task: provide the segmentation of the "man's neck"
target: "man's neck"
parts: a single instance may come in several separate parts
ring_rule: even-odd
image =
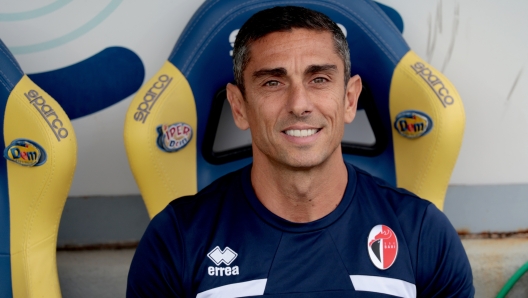
[[[268,162],[260,162],[255,159],[251,173],[251,179],[256,195],[263,205],[273,213],[289,221],[302,223],[314,221],[325,216],[334,210],[340,202],[345,191],[348,180],[347,170],[341,154],[318,166],[308,169],[295,169],[281,166]]]

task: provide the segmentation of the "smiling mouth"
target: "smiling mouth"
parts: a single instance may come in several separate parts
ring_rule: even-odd
[[[308,137],[313,135],[317,133],[320,129],[304,129],[302,130],[285,130],[284,133],[290,136],[297,137]]]

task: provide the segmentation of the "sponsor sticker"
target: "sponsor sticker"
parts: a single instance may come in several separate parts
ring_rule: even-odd
[[[396,259],[398,252],[398,243],[397,238],[395,234],[392,229],[385,225],[377,225],[372,228],[369,234],[367,243],[369,247],[367,247],[370,258],[373,263],[378,269],[385,270],[391,267],[394,263]]]
[[[193,131],[191,126],[185,123],[181,122],[170,125],[161,125],[157,127],[158,134],[157,143],[158,147],[162,150],[168,152],[175,152],[185,147],[191,140],[193,135]]]
[[[19,164],[23,166],[33,167],[34,166],[39,166],[45,163],[47,159],[47,155],[44,149],[40,145],[33,141],[26,139],[15,139],[11,144],[6,147],[4,151],[4,156],[6,159]]]
[[[408,110],[402,112],[397,115],[394,123],[394,127],[398,132],[401,135],[407,138],[411,138],[412,139],[421,137],[429,133],[433,127],[433,123],[431,118],[426,114],[422,112],[414,110]]]

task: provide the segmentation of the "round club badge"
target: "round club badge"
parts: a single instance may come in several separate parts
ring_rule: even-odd
[[[372,228],[369,234],[367,245],[368,244],[367,248],[371,260],[376,267],[382,270],[385,270],[391,267],[395,261],[398,253],[398,243],[397,238],[395,234],[392,229],[387,226],[383,225],[377,225]]]

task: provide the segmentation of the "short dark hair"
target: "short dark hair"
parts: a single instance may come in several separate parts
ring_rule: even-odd
[[[257,12],[244,23],[237,35],[233,50],[234,74],[236,83],[244,96],[245,90],[243,76],[243,72],[246,68],[250,60],[250,47],[253,42],[273,32],[287,32],[293,29],[305,29],[319,31],[326,31],[332,33],[336,52],[342,58],[345,68],[345,88],[350,76],[350,57],[348,44],[346,38],[341,30],[334,21],[324,14],[319,12],[302,7],[290,6],[279,6]]]

